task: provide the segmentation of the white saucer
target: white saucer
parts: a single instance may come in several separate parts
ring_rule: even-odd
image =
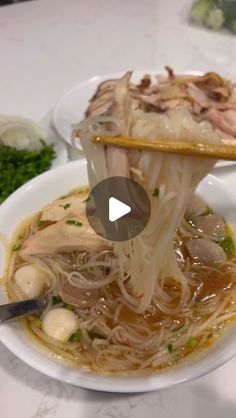
[[[79,122],[84,118],[84,114],[89,104],[89,101],[94,94],[99,84],[104,81],[110,79],[116,79],[121,77],[125,72],[116,73],[100,76],[102,75],[96,75],[72,88],[61,97],[54,108],[52,119],[53,124],[58,134],[71,146],[71,136],[72,130],[71,126]],[[156,70],[144,70],[140,71],[133,71],[132,80],[135,84],[139,82],[145,74],[150,74],[153,76],[162,73]],[[235,161],[219,161],[216,165],[216,167],[224,167],[234,165]],[[201,75],[202,73],[198,71],[186,71],[185,74]],[[78,141],[77,149],[81,152],[82,148]]]

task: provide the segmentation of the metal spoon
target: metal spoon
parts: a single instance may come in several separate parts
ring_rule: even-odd
[[[24,300],[17,302],[7,304],[0,306],[0,324],[2,324],[6,322],[23,316],[28,315],[39,312],[45,310],[51,298],[51,292],[47,292],[47,293],[40,297],[39,298]]]

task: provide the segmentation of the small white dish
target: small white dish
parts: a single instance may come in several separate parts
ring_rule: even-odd
[[[40,122],[40,124],[44,130],[47,144],[53,144],[56,155],[55,159],[52,161],[52,165],[50,169],[58,167],[67,163],[68,161],[68,152],[66,144],[62,141],[61,137],[57,134],[52,125],[51,120],[51,112],[50,112],[45,115],[45,116]]]
[[[120,78],[124,74],[121,72],[102,76],[100,75],[96,75],[92,77],[88,80],[77,85],[67,92],[60,98],[55,107],[52,118],[53,124],[55,128],[58,133],[67,143],[71,145],[71,135],[72,131],[71,126],[79,122],[84,118],[84,114],[89,104],[89,101],[94,94],[99,84],[104,81],[110,79],[116,79]],[[144,70],[146,71],[134,71],[132,77],[132,81],[136,83],[140,81],[144,74],[150,74],[154,75],[158,73],[155,71]],[[80,145],[78,143],[78,150]]]
[[[110,79],[116,79],[121,77],[125,72],[120,72],[102,76],[100,75],[96,75],[87,80],[77,85],[65,93],[58,101],[53,111],[52,120],[54,126],[58,134],[71,146],[72,125],[77,123],[84,119],[84,114],[89,104],[89,101],[94,94],[99,84],[104,81]],[[154,77],[162,72],[155,70],[144,70],[140,71],[133,71],[132,80],[135,84],[139,82],[145,74],[149,74]],[[231,166],[235,164],[235,161],[218,161],[215,168],[222,167]],[[202,75],[203,73],[199,71],[186,71],[185,74]],[[77,148],[80,153],[82,152],[82,148],[78,140],[77,144]]]
[[[232,358],[236,355],[236,324],[232,325],[219,340],[209,349],[197,355],[194,359],[188,360],[178,366],[164,370],[163,372],[150,374],[145,376],[135,377],[130,376],[124,377],[106,376],[91,372],[87,372],[79,368],[73,368],[60,363],[38,351],[27,339],[17,323],[10,323],[0,326],[0,339],[4,345],[23,361],[32,367],[45,374],[61,381],[85,388],[111,392],[146,392],[166,388],[181,382],[186,382],[201,376],[217,368]],[[0,207],[0,233],[9,240],[20,221],[29,214],[39,210],[46,204],[66,193],[75,187],[87,183],[86,160],[79,160],[46,172],[27,183],[10,196]],[[227,189],[227,185],[210,174],[201,182],[198,191],[216,211],[222,214],[232,226],[236,228],[235,210],[236,202],[236,194],[232,189]],[[6,255],[4,248],[0,241],[0,277],[3,271]],[[3,288],[0,288],[0,305],[7,302]]]

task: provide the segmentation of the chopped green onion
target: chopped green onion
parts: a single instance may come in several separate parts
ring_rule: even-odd
[[[17,244],[13,246],[13,251],[19,251],[21,247],[21,244]]]
[[[68,203],[64,205],[60,205],[60,207],[64,208],[65,211],[67,209],[72,205]]]
[[[235,248],[233,240],[230,236],[227,236],[220,241],[220,245],[228,256],[233,256],[235,253]]]
[[[75,343],[79,342],[81,337],[81,334],[79,330],[76,331],[76,332],[72,334],[68,340],[68,342]]]
[[[183,330],[184,324],[181,324],[179,325],[174,328],[173,328],[172,332],[176,332],[181,330],[182,328]]]
[[[194,348],[198,345],[198,341],[197,338],[193,337],[189,338],[189,339],[187,343],[187,346],[190,348]]]
[[[49,169],[52,165],[52,161],[56,155],[51,145],[48,145],[43,141],[41,139],[42,147],[41,151],[30,151],[26,149],[18,150],[16,148],[5,145],[0,141],[0,170],[1,174],[0,179],[0,204],[14,191],[29,180],[41,173]]]
[[[57,295],[58,296],[53,296],[53,299],[52,304],[55,305],[61,303],[62,301],[61,297]]]
[[[155,188],[153,193],[153,197],[158,197],[159,196],[159,192],[160,192],[159,188]]]
[[[73,225],[79,227],[83,225],[80,221],[72,220],[68,220],[67,219],[66,224],[71,225]]]
[[[74,308],[75,307],[71,304],[67,304],[66,303],[65,308],[69,310],[73,310]]]
[[[40,220],[37,222],[37,226],[40,230],[41,229],[45,226],[48,225],[49,221],[45,220]]]
[[[174,348],[173,344],[169,343],[167,346],[167,348],[170,354],[172,352]]]

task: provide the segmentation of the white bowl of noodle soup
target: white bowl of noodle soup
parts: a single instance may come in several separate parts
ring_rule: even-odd
[[[188,357],[177,365],[167,368],[160,372],[145,373],[139,376],[122,376],[102,375],[98,373],[85,371],[81,368],[69,366],[38,350],[25,335],[17,322],[0,325],[0,340],[6,347],[27,364],[41,372],[56,379],[78,386],[96,390],[114,392],[143,392],[163,389],[182,382],[186,382],[201,376],[217,368],[235,356],[236,352],[236,324],[232,324],[218,340],[209,348]],[[0,233],[9,241],[16,228],[23,219],[29,215],[40,210],[44,205],[65,194],[76,187],[87,183],[86,160],[70,163],[41,175],[20,188],[4,202],[0,208]],[[212,208],[226,218],[228,223],[235,228],[236,224],[234,212],[236,204],[236,194],[212,175],[208,175],[200,184],[198,191]],[[6,258],[6,248],[1,243],[0,250],[0,266],[2,275]],[[0,304],[6,303],[7,299],[3,288],[1,287]]]

